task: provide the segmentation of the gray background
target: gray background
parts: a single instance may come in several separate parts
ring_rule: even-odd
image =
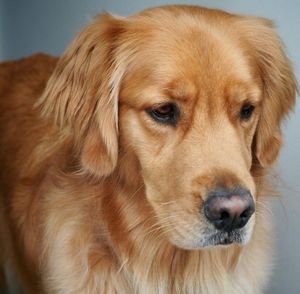
[[[259,15],[275,20],[278,26],[278,30],[286,45],[288,53],[294,64],[298,78],[300,71],[300,0],[243,0],[206,0],[192,1],[126,0],[50,0],[0,0],[0,60],[15,59],[37,52],[46,52],[56,55],[61,54],[79,30],[84,25],[96,14],[104,10],[124,16],[134,13],[147,7],[171,3],[196,4],[211,7],[215,7],[239,13]],[[299,224],[300,214],[300,202],[299,198],[300,184],[300,105],[299,102],[295,113],[291,115],[290,119],[285,126],[285,145],[282,151],[277,170],[280,176],[280,180],[276,179],[279,184],[284,195],[280,200],[274,200],[273,211],[277,234],[276,240],[278,251],[273,275],[268,294],[300,294],[300,228]]]

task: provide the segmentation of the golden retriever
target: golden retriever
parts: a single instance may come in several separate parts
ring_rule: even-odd
[[[147,10],[127,18],[115,17],[108,14],[100,15],[80,33],[60,59],[40,54],[15,62],[4,62],[0,68],[0,174],[2,250],[4,263],[9,261],[29,293],[130,293],[151,294],[210,293],[247,294],[262,293],[270,274],[271,256],[271,230],[266,205],[266,174],[277,157],[282,143],[280,123],[294,105],[297,86],[291,65],[271,22],[262,18],[234,15],[222,11],[190,6],[166,6]]]

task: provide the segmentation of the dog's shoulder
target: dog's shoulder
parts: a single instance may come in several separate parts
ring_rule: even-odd
[[[39,82],[47,80],[54,69],[58,58],[42,53],[39,53],[14,61],[6,61],[0,63],[0,94],[4,89],[11,88],[12,84],[19,83],[29,83],[36,84]]]

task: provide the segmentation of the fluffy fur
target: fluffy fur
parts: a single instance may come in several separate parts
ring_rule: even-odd
[[[7,62],[0,65],[0,167],[1,252],[13,265],[24,287],[31,293],[138,293],[142,294],[209,293],[251,294],[262,293],[270,272],[271,254],[270,223],[268,219],[266,180],[267,172],[278,156],[282,141],[280,124],[295,103],[296,82],[291,66],[271,22],[262,18],[233,15],[221,11],[189,6],[168,6],[148,10],[127,18],[119,18],[106,14],[99,16],[81,32],[60,59],[40,54],[15,62]],[[207,221],[203,212],[203,204],[209,191],[219,185],[232,188],[243,185],[250,190],[256,204],[256,211],[242,232],[233,236],[221,235]],[[145,110],[174,100],[180,109],[180,120],[175,126],[156,123]],[[240,121],[239,111],[246,102],[255,105],[255,112],[249,121]],[[227,246],[219,245],[224,238],[232,238],[233,244]]]

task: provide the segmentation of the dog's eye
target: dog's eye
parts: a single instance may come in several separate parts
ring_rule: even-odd
[[[160,123],[171,124],[175,125],[177,122],[179,118],[179,110],[176,104],[174,103],[166,103],[168,104],[164,104],[157,107],[148,109],[147,112],[154,120]]]
[[[250,119],[251,115],[252,115],[255,108],[253,105],[249,104],[245,104],[242,108],[240,112],[240,117],[242,120],[246,120]]]

